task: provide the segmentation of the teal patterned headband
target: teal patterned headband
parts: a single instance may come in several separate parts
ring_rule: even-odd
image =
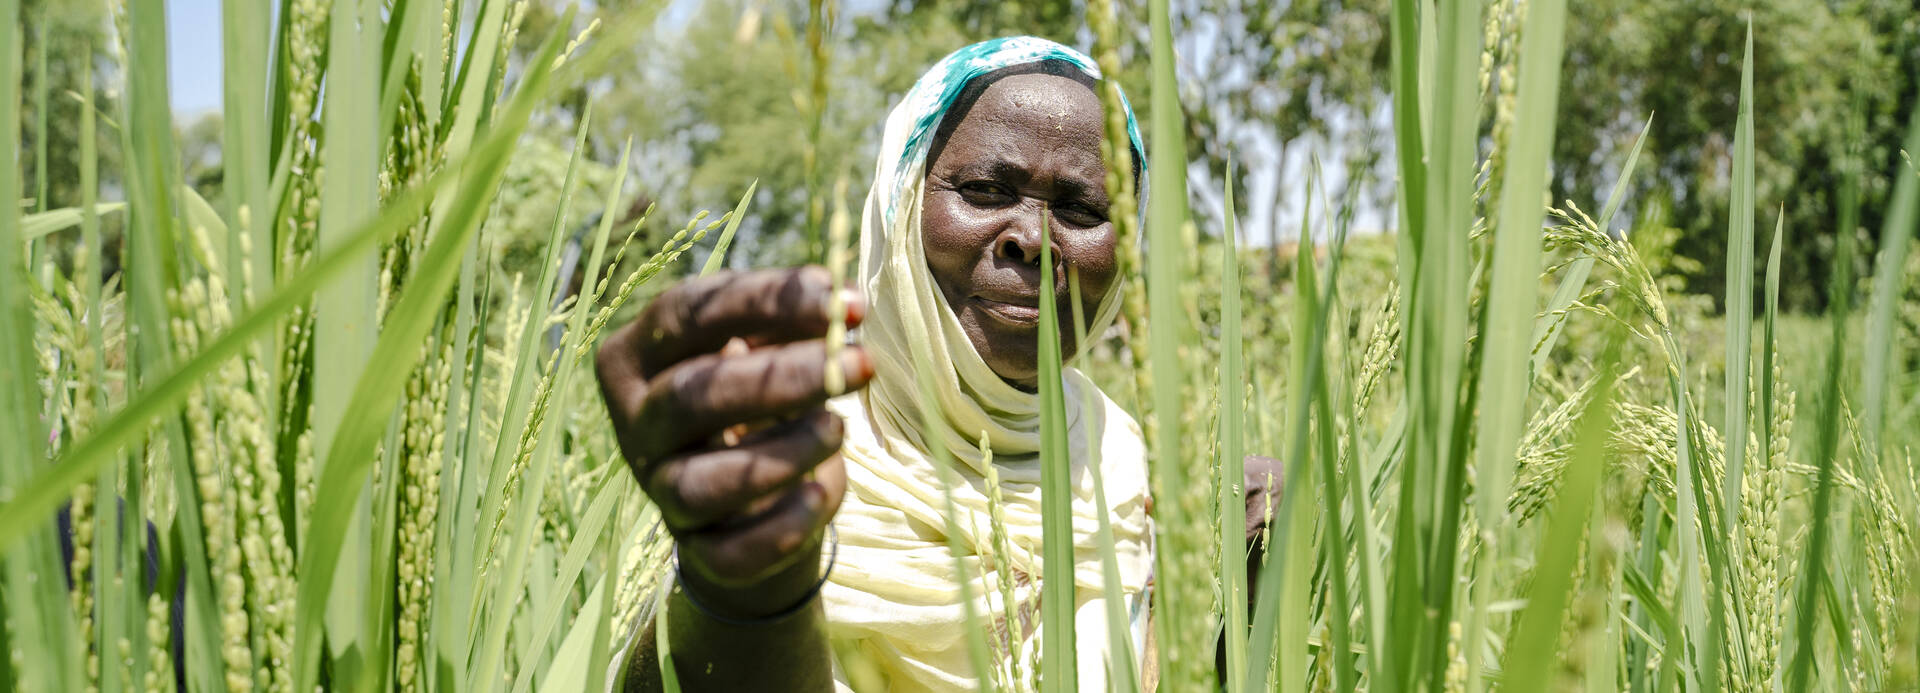
[[[901,105],[914,115],[914,124],[905,142],[896,171],[895,190],[910,190],[906,178],[918,172],[929,147],[933,131],[969,82],[981,76],[1004,68],[1052,60],[1068,63],[1095,80],[1103,79],[1098,66],[1086,55],[1070,47],[1030,35],[994,39],[973,44],[955,51],[936,63],[909,91]],[[1139,163],[1138,172],[1142,179],[1145,174],[1144,150],[1133,111],[1122,92],[1121,104],[1125,114],[1130,145]],[[1140,204],[1140,211],[1144,215],[1145,205]]]

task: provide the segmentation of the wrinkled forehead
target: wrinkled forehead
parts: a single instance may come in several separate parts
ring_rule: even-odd
[[[1091,147],[1095,165],[1099,164],[1099,141],[1104,134],[1104,122],[1100,117],[1102,107],[1095,92],[1096,82],[1082,73],[1055,61],[1003,68],[974,79],[944,114],[933,134],[926,158],[926,171],[931,173],[941,160],[949,144],[963,128],[993,128],[1011,126],[1017,130],[1026,130],[1046,138],[1070,141]]]

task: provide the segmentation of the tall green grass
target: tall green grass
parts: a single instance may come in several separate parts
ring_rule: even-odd
[[[1149,439],[1157,547],[1151,659],[1136,661],[1120,598],[1109,598],[1108,633],[1074,633],[1070,504],[1049,492],[1038,663],[995,664],[986,625],[1014,616],[969,612],[969,661],[987,688],[1076,690],[1075,640],[1105,637],[1115,690],[1453,691],[1896,690],[1915,685],[1916,503],[1906,351],[1895,344],[1920,188],[1910,167],[1897,178],[1858,326],[1850,315],[1857,188],[1841,196],[1834,311],[1820,318],[1779,314],[1782,245],[1811,235],[1777,222],[1759,269],[1756,210],[1800,201],[1759,198],[1751,170],[1775,123],[1754,122],[1751,35],[1739,84],[1701,86],[1734,97],[1725,313],[1707,318],[1664,289],[1625,197],[1646,134],[1622,158],[1608,199],[1543,202],[1567,30],[1564,0],[1492,5],[1399,0],[1389,5],[1397,234],[1391,239],[1350,237],[1356,188],[1332,202],[1316,176],[1289,276],[1273,277],[1236,245],[1231,188],[1224,228],[1200,230],[1187,207],[1187,163],[1169,2],[1146,2],[1150,216],[1136,229],[1124,134],[1110,89],[1107,156],[1123,242],[1125,342],[1081,334],[1093,357],[1073,364],[1052,338],[1041,343],[1045,486],[1064,489],[1068,400],[1058,374],[1077,365],[1134,408]],[[102,203],[92,136],[83,136],[81,200],[49,201],[12,166],[0,170],[0,198],[34,202],[0,208],[0,652],[0,690],[166,690],[180,674],[190,690],[595,690],[630,629],[658,604],[668,547],[599,414],[584,358],[645,284],[696,272],[682,257],[698,243],[712,246],[702,273],[721,268],[757,183],[721,219],[694,218],[657,249],[635,244],[621,178],[599,196],[581,190],[591,115],[578,119],[560,205],[543,229],[513,229],[494,213],[501,177],[556,91],[588,82],[650,26],[658,5],[576,34],[569,14],[525,56],[512,51],[525,9],[507,0],[373,2],[224,3],[222,177],[216,200],[184,182],[168,106],[164,12],[156,0],[134,0],[117,26],[117,102],[81,105],[83,133],[103,121],[122,149],[121,199]],[[1243,454],[1284,459],[1285,481],[1251,583],[1245,577]],[[43,128],[54,98],[22,95],[18,22],[0,29],[0,126]],[[1102,70],[1123,75],[1115,3],[1088,3]],[[556,269],[565,238],[596,210],[578,293]],[[545,238],[533,277],[504,267],[501,243],[518,233]],[[120,274],[107,277],[101,215],[126,215]],[[831,5],[814,2],[808,54],[820,76]],[[1078,299],[1070,316],[1043,302],[1044,335],[1087,328]],[[821,244],[822,172],[809,171],[809,239]],[[65,508],[79,551],[62,560],[53,518]],[[846,246],[843,208],[824,242],[830,254]],[[57,243],[73,249],[69,266],[40,262]],[[1119,577],[1110,551],[1101,566],[1110,597]],[[148,523],[160,569],[145,578]],[[2,143],[5,161],[46,158]],[[1794,428],[1803,392],[1814,415]],[[1920,112],[1906,146],[1920,149]]]

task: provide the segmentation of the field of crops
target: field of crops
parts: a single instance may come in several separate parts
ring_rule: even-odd
[[[1797,200],[1756,198],[1753,142],[1778,124],[1753,121],[1754,82],[1701,85],[1741,104],[1729,147],[1734,212],[1725,220],[1729,280],[1719,299],[1676,292],[1660,237],[1620,210],[1641,149],[1626,152],[1612,196],[1544,203],[1567,25],[1567,0],[1391,3],[1391,74],[1397,234],[1351,237],[1355,192],[1300,179],[1312,206],[1287,265],[1192,216],[1168,0],[1133,9],[1087,0],[1085,23],[1105,72],[1123,75],[1120,18],[1144,13],[1153,50],[1127,59],[1149,68],[1147,192],[1111,156],[1116,220],[1132,220],[1137,193],[1150,192],[1145,224],[1124,223],[1122,322],[1078,365],[1139,418],[1151,449],[1157,545],[1154,672],[1162,691],[1920,691],[1920,486],[1912,446],[1920,440],[1920,301],[1910,283],[1920,184],[1905,158],[1873,255],[1840,232],[1828,314],[1782,313],[1779,286],[1804,279],[1780,255],[1810,233],[1770,221]],[[720,270],[755,191],[686,220],[631,214],[630,162],[585,160],[591,117],[581,117],[555,214],[526,230],[498,194],[529,127],[560,92],[591,84],[650,28],[665,3],[578,32],[568,13],[526,59],[513,58],[526,5],[505,0],[225,0],[220,41],[225,82],[218,196],[187,180],[169,106],[165,9],[159,0],[114,2],[111,82],[103,92],[23,93],[23,62],[20,0],[1,2],[0,57],[0,129],[46,133],[50,99],[78,101],[80,200],[56,208],[23,163],[48,156],[4,139],[0,224],[0,691],[243,690],[603,691],[610,659],[660,599],[672,547],[620,456],[592,377],[597,340],[670,281]],[[969,640],[988,689],[1071,691],[1071,613],[1046,625],[1041,661],[988,666],[986,654],[1017,649],[983,626]],[[1239,488],[1246,453],[1285,460],[1284,487],[1248,585]],[[1047,449],[1067,450],[1059,378],[1041,378]],[[118,187],[101,186],[95,134],[117,143]],[[820,214],[858,202],[819,184],[806,192]],[[512,264],[508,245],[532,232],[537,258]],[[1834,226],[1855,228],[1859,198],[1842,196]],[[1113,680],[1138,688],[1137,667],[1120,662]],[[1920,112],[1903,148],[1920,152]],[[1042,374],[1063,367],[1043,344]],[[593,166],[613,179],[583,185]]]

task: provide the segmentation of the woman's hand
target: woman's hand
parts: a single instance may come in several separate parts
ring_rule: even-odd
[[[636,320],[606,338],[597,355],[598,380],[622,451],[645,493],[654,501],[680,548],[684,586],[702,604],[731,618],[752,619],[784,610],[801,600],[817,579],[821,531],[840,505],[847,481],[839,450],[844,422],[825,408],[826,335],[833,292],[841,290],[847,326],[856,326],[864,314],[864,301],[855,291],[837,289],[830,274],[817,266],[793,269],[722,274],[678,284],[655,299]],[[848,391],[865,386],[872,377],[871,363],[860,346],[845,346],[838,355]]]

